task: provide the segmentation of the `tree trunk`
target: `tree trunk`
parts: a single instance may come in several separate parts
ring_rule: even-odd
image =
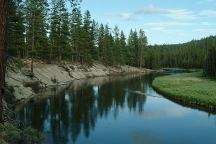
[[[7,14],[8,4],[8,0],[0,0],[0,121],[2,124],[3,120],[3,102],[2,102],[4,94],[5,75],[5,61],[6,55],[5,57],[6,47],[6,30]]]

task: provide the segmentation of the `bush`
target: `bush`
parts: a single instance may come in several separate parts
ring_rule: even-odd
[[[17,59],[19,58],[15,59],[15,66],[20,69],[25,66],[25,64],[22,59]]]
[[[6,123],[4,124],[0,124],[0,143],[11,144],[40,144],[44,142],[44,137],[41,133],[36,130],[29,127],[22,130],[18,128],[14,125],[10,123]]]

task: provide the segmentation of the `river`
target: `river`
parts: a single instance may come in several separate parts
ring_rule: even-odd
[[[214,113],[202,111],[197,109],[189,108],[171,101],[159,94],[152,88],[151,83],[155,76],[151,75],[142,76],[132,75],[130,76],[120,76],[101,78],[90,79],[88,80],[74,81],[67,89],[38,101],[32,101],[19,108],[17,111],[17,119],[21,121],[27,126],[31,126],[43,132],[46,137],[46,143],[51,144],[130,144],[185,144],[189,143],[202,144],[216,144],[216,117]]]

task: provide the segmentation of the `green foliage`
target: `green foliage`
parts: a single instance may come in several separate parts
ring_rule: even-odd
[[[25,129],[24,129],[22,133],[23,137],[23,143],[30,144],[39,144],[43,143],[45,139],[43,135],[38,131],[29,127]]]
[[[15,100],[14,91],[14,87],[10,86],[9,86],[6,84],[5,96],[4,99],[7,103],[8,104],[14,104]]]
[[[90,12],[88,10],[82,15],[80,4],[81,0],[70,0],[72,11],[69,12],[66,6],[67,0],[52,0],[50,10],[49,8],[47,0],[36,1],[32,0],[25,1],[19,0],[12,0],[10,3],[8,21],[9,21],[8,32],[8,48],[10,55],[22,58],[33,57],[52,61],[53,60],[69,60],[88,64],[92,64],[96,60],[108,65],[125,65],[125,64],[138,67],[145,67],[153,69],[158,69],[164,67],[197,68],[204,68],[205,75],[216,76],[216,37],[212,36],[201,40],[194,40],[190,42],[182,44],[147,46],[147,38],[143,30],[131,30],[128,38],[126,38],[123,31],[121,31],[116,25],[114,29],[112,29],[107,25],[102,24],[99,26],[97,22],[92,19]]]
[[[65,7],[65,0],[52,0],[51,18],[50,25],[50,50],[48,51],[49,55],[49,59],[56,59],[56,57],[59,61],[63,59],[63,56],[69,57],[68,53],[70,50],[70,41],[69,36],[70,38],[69,25],[69,13],[68,13],[66,8]]]
[[[26,56],[26,52],[25,37],[24,32],[25,30],[24,25],[23,8],[23,4],[21,1],[17,0],[10,0],[9,3],[8,20],[8,27],[7,34],[8,38],[7,48],[10,54],[10,55],[22,58]]]
[[[17,128],[17,127],[10,123],[6,123],[4,124],[0,124],[0,136],[3,142],[11,144],[16,144],[20,143],[25,144],[40,144],[44,142],[44,138],[42,134],[36,130],[35,130],[31,128],[27,128],[23,130]]]
[[[213,64],[215,60],[214,59],[215,54],[212,50],[212,47],[214,50],[215,46],[215,42],[216,38],[214,37],[209,37],[199,40],[194,40],[190,42],[182,44],[168,45],[159,45],[149,46],[147,51],[148,54],[146,60],[146,64],[148,68],[152,68],[155,69],[165,67],[169,67],[190,68],[203,68],[205,65],[205,68],[208,72],[207,68],[213,68],[214,64]],[[206,57],[209,58],[206,64]],[[207,66],[208,62],[210,62],[209,65],[208,64]],[[209,51],[212,51],[208,53],[207,52]],[[211,70],[209,71],[213,71],[215,70]],[[206,54],[208,55],[207,57]]]
[[[132,29],[129,35],[128,42],[127,58],[128,56],[127,63],[130,65],[139,67],[143,67],[145,64],[145,60],[147,44],[147,37],[145,36],[145,32],[141,29],[138,34],[136,30],[134,32]]]
[[[7,142],[11,144],[15,144],[21,141],[21,136],[19,130],[11,124],[10,123],[6,123],[3,125],[4,124],[0,124],[1,138],[2,136],[5,140]]]
[[[47,0],[42,0],[38,1],[32,0],[29,0],[25,1],[25,18],[26,24],[25,22],[26,28],[26,40],[27,48],[29,52],[34,51],[34,54],[38,57],[42,58],[46,58],[48,53],[47,52],[48,43],[47,30],[48,25],[47,24],[48,3]]]
[[[36,1],[32,0],[26,1],[22,1],[12,0],[9,15],[10,26],[9,27],[9,38],[12,44],[8,46],[10,54],[14,56],[18,56],[22,58],[38,58],[51,61],[54,60],[69,60],[83,63],[91,65],[94,60],[100,61],[108,65],[123,65],[127,64],[129,65],[143,67],[145,62],[147,40],[144,31],[140,30],[139,33],[131,31],[128,42],[126,44],[126,38],[123,31],[122,31],[116,26],[113,30],[107,25],[99,24],[91,18],[90,11],[87,10],[83,16],[80,7],[80,0],[70,0],[72,10],[70,13],[66,7],[67,0],[52,0],[49,8],[47,0]],[[16,38],[20,36],[20,40]]]
[[[14,63],[15,61],[15,64],[16,68],[20,69],[25,66],[25,64],[22,59],[16,58],[18,59],[15,59]]]
[[[153,82],[153,86],[160,91],[170,97],[174,98],[182,99],[186,101],[197,102],[195,103],[207,105],[212,105],[216,106],[216,88],[215,90],[216,85],[216,81],[211,79],[208,79],[204,77],[202,77],[202,72],[196,72],[194,73],[180,74],[156,78]]]
[[[145,59],[146,61],[146,65],[148,68],[155,69],[167,67],[191,68],[202,68],[204,69],[204,73],[208,76],[216,76],[216,38],[215,36],[211,36],[200,40],[194,40],[190,42],[182,44],[168,45],[159,45],[149,46],[147,50],[147,54]]]
[[[212,37],[210,37],[207,39],[205,39],[206,49],[205,47],[206,51],[206,60],[204,70],[205,70],[205,74],[209,76],[214,77],[216,76],[216,37],[210,36]]]

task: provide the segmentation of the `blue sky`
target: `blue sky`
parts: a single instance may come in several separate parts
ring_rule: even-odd
[[[146,33],[148,40],[149,44],[179,43],[185,42],[189,41],[193,39],[198,39],[212,35],[216,35],[216,0],[83,0],[81,5],[82,11],[90,10],[92,17],[97,21],[105,24],[109,24],[112,28],[113,26],[118,25],[120,29],[124,30],[125,34],[128,35],[130,29],[143,29]]]

